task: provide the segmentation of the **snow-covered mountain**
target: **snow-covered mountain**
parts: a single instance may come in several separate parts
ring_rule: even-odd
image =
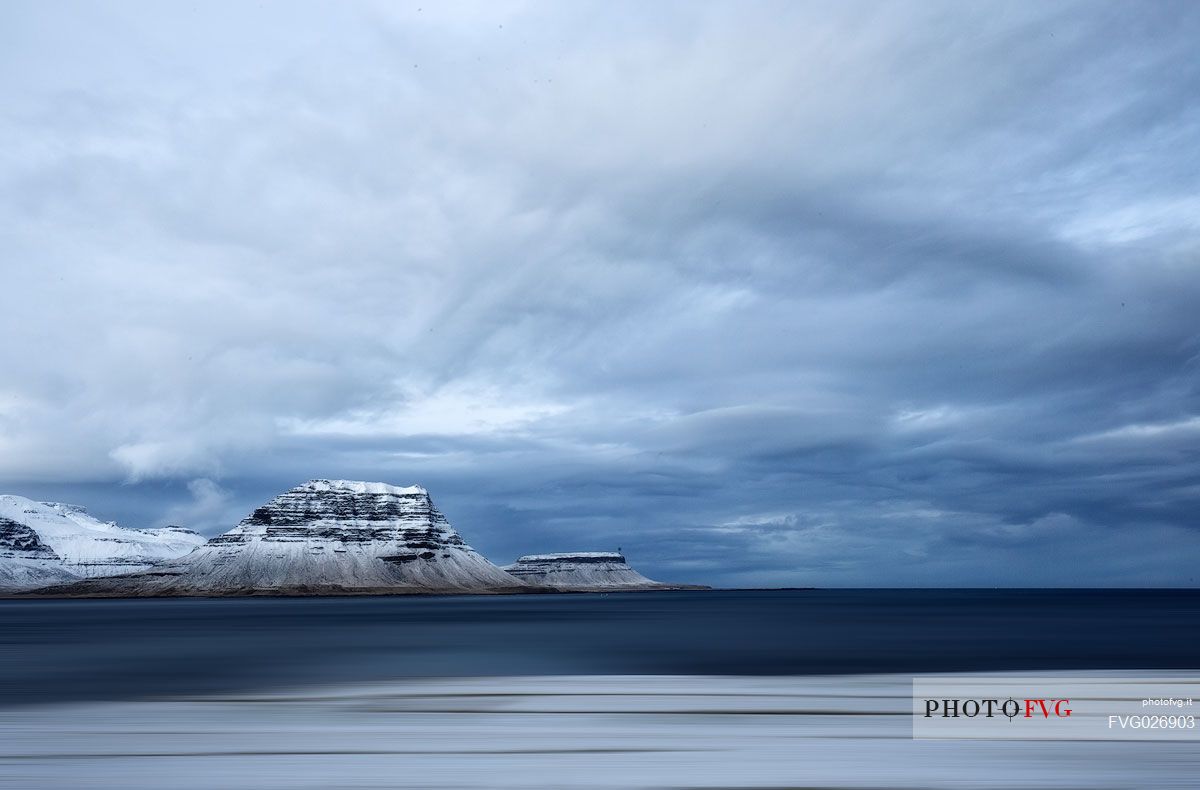
[[[624,556],[615,552],[573,552],[522,556],[514,564],[504,567],[507,572],[532,584],[568,590],[645,589],[666,589],[674,587],[651,580],[629,566]]]
[[[235,527],[178,561],[159,566],[146,573],[81,582],[60,590],[69,594],[124,595],[197,595],[446,592],[484,592],[522,590],[527,585],[498,568],[467,545],[433,504],[425,488],[339,480],[313,480],[281,494],[253,512]]]
[[[204,538],[195,532],[178,527],[155,529],[129,529],[93,518],[81,507],[66,504],[37,502],[20,496],[0,495],[0,590],[26,589],[83,578],[108,576],[145,570],[162,561],[178,558],[204,543]]]

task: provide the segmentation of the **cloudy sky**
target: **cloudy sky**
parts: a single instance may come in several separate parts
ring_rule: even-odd
[[[5,3],[0,6],[0,491],[76,503],[131,527],[181,523],[215,535],[280,490],[315,476],[423,484],[471,544],[499,562],[533,551],[620,548],[657,578],[725,585],[1195,585],[1200,543],[1200,6],[1193,2],[815,3],[288,3]]]

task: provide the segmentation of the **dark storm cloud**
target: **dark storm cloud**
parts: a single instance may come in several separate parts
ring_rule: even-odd
[[[130,3],[52,13],[33,3],[1,11],[0,221],[7,306],[0,316],[0,481],[7,492],[79,502],[130,524],[182,522],[217,533],[274,492],[316,475],[424,483],[473,544],[498,561],[531,551],[621,547],[652,575],[720,584],[1190,584],[1200,539],[1200,284],[1199,269],[1200,15],[1192,3],[835,4],[475,5],[419,9],[363,2],[186,8]]]

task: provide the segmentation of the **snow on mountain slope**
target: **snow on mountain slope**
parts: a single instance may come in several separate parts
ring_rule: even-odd
[[[35,561],[18,558],[8,558],[0,554],[0,594],[16,593],[56,585],[61,585],[75,581],[80,578],[57,562]]]
[[[433,504],[425,488],[337,480],[313,480],[281,494],[257,509],[236,526],[180,560],[144,573],[80,583],[61,590],[68,594],[127,595],[332,594],[354,592],[481,592],[518,590],[526,585],[498,568],[467,545]]]
[[[205,539],[197,533],[177,527],[157,529],[128,529],[94,519],[81,507],[56,503],[43,503],[12,495],[0,495],[0,579],[12,577],[11,587],[26,587],[63,581],[76,577],[96,577],[144,570],[159,562],[180,557],[203,543]],[[33,573],[34,566],[43,570],[45,574]]]
[[[68,582],[78,577],[63,566],[61,559],[51,548],[41,541],[40,536],[25,524],[0,516],[0,592],[9,592]]]
[[[592,590],[617,589],[664,589],[674,587],[651,580],[639,573],[628,565],[624,556],[615,552],[573,552],[567,553],[528,555],[520,557],[515,564],[504,567],[507,572],[530,583],[563,589]]]

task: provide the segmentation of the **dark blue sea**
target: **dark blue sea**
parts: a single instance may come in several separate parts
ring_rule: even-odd
[[[0,705],[226,692],[413,677],[571,674],[667,674],[768,675],[1025,670],[1135,669],[1200,669],[1200,590],[789,590],[498,596],[79,600],[0,600]]]

